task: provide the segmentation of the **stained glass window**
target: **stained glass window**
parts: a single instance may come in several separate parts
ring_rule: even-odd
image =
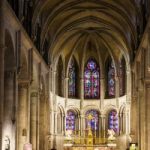
[[[119,124],[117,112],[114,110],[113,110],[109,113],[108,118],[108,127],[109,129],[113,129],[116,134],[119,130]]]
[[[76,70],[75,63],[74,59],[72,59],[69,65],[69,74],[68,75],[69,79],[68,84],[68,91],[69,97],[75,97],[76,95]]]
[[[71,131],[75,130],[75,114],[72,110],[68,110],[70,111],[67,111],[66,124],[66,130],[73,130]]]
[[[87,130],[90,126],[91,130],[95,131],[93,130],[98,130],[99,120],[99,115],[98,111],[94,110],[90,110],[86,112],[86,128]]]
[[[125,75],[125,61],[123,58],[120,62],[119,69],[119,82],[120,96],[121,96],[125,94],[125,84],[126,80]]]
[[[87,98],[99,98],[100,94],[100,86],[99,75],[100,77],[99,72],[99,68],[95,60],[93,59],[89,59],[85,67],[84,74],[84,97]]]
[[[108,69],[108,96],[115,96],[115,71],[114,66],[112,60],[109,64]]]

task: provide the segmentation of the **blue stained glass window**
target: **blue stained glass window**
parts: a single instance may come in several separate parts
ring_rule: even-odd
[[[84,74],[84,97],[87,98],[99,98],[100,94],[100,86],[99,75],[100,77],[99,72],[99,68],[94,59],[89,59],[86,66],[85,65]]]
[[[112,60],[110,64],[109,63],[108,74],[108,96],[115,96],[115,71],[114,66]]]
[[[75,97],[76,95],[76,70],[75,63],[74,59],[72,59],[69,65],[69,74],[68,75],[69,79],[68,84],[68,91],[69,97]]]
[[[116,111],[114,110],[113,110],[109,113],[108,118],[108,127],[109,129],[113,129],[116,134],[119,130],[119,126],[118,115]]]
[[[75,113],[72,111],[70,109],[67,113],[66,122],[66,130],[70,130],[74,131],[75,129]]]
[[[98,111],[94,110],[90,110],[86,112],[86,128],[87,130],[90,126],[91,130],[94,130],[92,131],[97,130],[100,128],[98,128],[99,122],[99,115]]]

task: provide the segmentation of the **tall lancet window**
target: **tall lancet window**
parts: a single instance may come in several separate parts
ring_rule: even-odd
[[[109,61],[108,64],[108,79],[107,83],[108,89],[108,96],[112,97],[115,96],[115,70],[114,65],[112,61]]]
[[[70,110],[67,111],[66,122],[66,130],[74,131],[75,129],[75,119],[76,115],[75,115],[74,111]]]
[[[116,111],[117,110],[113,110],[109,112],[108,117],[108,129],[112,129],[116,132],[114,133],[118,133],[119,129],[119,124],[118,115]]]
[[[118,92],[120,92],[120,96],[123,96],[125,93],[126,79],[126,75],[125,62],[124,58],[122,58],[120,62],[119,69],[119,87],[120,91]]]
[[[97,98],[96,99],[100,97],[100,71],[99,67],[96,62],[93,58],[90,58],[87,62],[87,63],[84,69],[84,97],[88,99],[92,99],[95,98],[93,99]]]
[[[76,95],[76,78],[77,80],[76,73],[76,69],[75,60],[73,59],[71,59],[71,61],[69,65],[69,71],[68,75],[69,79],[68,84],[68,93],[69,97],[75,97]]]

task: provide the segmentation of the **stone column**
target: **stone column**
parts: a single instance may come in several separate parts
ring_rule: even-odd
[[[102,138],[107,138],[105,136],[106,132],[106,128],[105,130],[106,126],[105,127],[106,123],[106,116],[105,115],[101,115],[101,123],[102,133],[101,131]]]
[[[64,134],[64,114],[61,114],[61,132],[63,136]]]
[[[123,132],[123,114],[121,112],[119,115],[119,134],[121,135]]]
[[[84,115],[80,115],[80,135],[83,136],[84,136]]]
[[[56,84],[57,86],[56,79],[56,71],[53,71],[52,74],[52,89],[53,93],[57,94],[56,93]]]
[[[4,100],[3,102],[4,98],[3,100],[4,96],[4,51],[5,47],[4,42],[5,44],[4,39],[5,41],[4,30],[4,14],[3,16],[4,8],[4,1],[6,0],[0,0],[0,36],[1,34],[0,41],[0,149],[2,149],[2,124],[3,120],[2,122],[3,118],[3,104]]]
[[[64,135],[66,135],[66,116],[64,114],[63,121],[63,125]]]
[[[64,85],[65,89],[65,98],[66,102],[65,103],[67,107],[68,95],[68,82],[69,78],[67,76],[65,79],[65,87]]]
[[[118,100],[119,97],[119,93],[120,95],[119,91],[120,93],[119,88],[119,77],[117,76],[115,76],[115,95],[117,102],[117,107],[119,107],[119,98]]]
[[[100,108],[103,108],[104,104],[105,92],[105,80],[106,79],[102,78],[100,80],[100,86],[101,84],[100,89]]]
[[[130,129],[130,120],[129,122],[130,117],[130,113],[128,109],[126,111],[125,117],[126,115],[126,133],[128,136]]]
[[[80,116],[78,116],[78,135],[80,135],[80,132],[81,128],[80,126],[81,122],[80,124],[81,120]]]
[[[145,88],[146,96],[146,109],[145,107],[146,113],[146,143],[145,141],[146,145],[146,148],[144,149],[148,150],[150,147],[150,99],[149,101],[150,95],[150,83],[146,85],[146,90]]]
[[[58,133],[57,130],[57,113],[58,112],[54,111],[54,134],[56,135]]]
[[[102,128],[102,119],[100,115],[99,116],[99,138],[103,137],[102,136],[102,132],[101,134]]]
[[[30,99],[31,97],[30,102],[30,139],[32,146],[32,150],[37,150],[37,134],[38,136],[37,129],[37,125],[38,115],[37,117],[38,113],[38,102],[37,104],[38,98],[38,92],[36,91],[32,91],[31,95],[29,96],[31,96]]]
[[[14,140],[15,135],[15,131],[13,129],[15,122],[16,118],[15,117],[15,89],[16,91],[14,82],[15,80],[15,71],[13,70],[8,70],[10,71],[5,71],[4,90],[4,110],[3,127],[3,134],[5,138],[7,135],[10,140],[10,147],[13,149],[15,149],[15,138]]]
[[[29,83],[27,82],[23,82],[25,83],[20,83],[18,89],[18,113],[17,111],[18,117],[18,122],[17,120],[18,125],[18,129],[17,134],[18,132],[17,139],[18,140],[17,143],[18,141],[17,145],[17,147],[18,145],[17,150],[22,150],[24,145],[27,141],[27,134],[28,118],[27,119],[28,114],[27,109],[28,111],[27,105],[28,107],[28,91]]]
[[[84,79],[82,78],[80,78],[80,99],[83,100],[84,98]]]

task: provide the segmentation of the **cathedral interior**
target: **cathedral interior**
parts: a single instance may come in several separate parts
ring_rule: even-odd
[[[150,16],[150,0],[0,0],[0,150],[150,150]]]

